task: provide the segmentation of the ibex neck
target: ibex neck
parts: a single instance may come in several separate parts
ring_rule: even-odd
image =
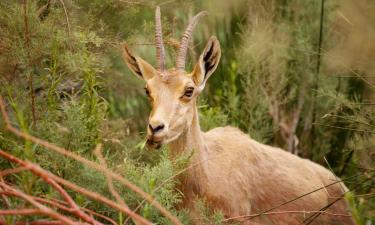
[[[194,113],[192,122],[191,126],[186,129],[180,136],[180,137],[173,141],[169,144],[169,148],[173,157],[175,157],[179,155],[184,152],[187,152],[194,151],[194,155],[193,158],[201,156],[201,155],[205,150],[205,144],[202,131],[201,131],[199,123],[199,117],[197,108],[195,102],[194,107]]]

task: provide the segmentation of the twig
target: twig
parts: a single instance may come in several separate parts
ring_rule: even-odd
[[[169,0],[162,2],[159,4],[157,5],[161,6],[169,4],[174,2],[177,0]]]
[[[6,127],[6,129],[18,136],[26,140],[28,140],[45,147],[46,148],[54,151],[68,157],[76,160],[96,170],[101,172],[106,173],[114,179],[118,181],[145,199],[153,206],[159,210],[161,214],[162,214],[171,221],[174,225],[182,225],[182,223],[149,194],[145,192],[134,184],[129,181],[120,175],[98,164],[80,156],[63,148],[57,146],[44,140],[40,139],[29,134],[21,131],[11,125],[9,118],[6,112],[4,103],[2,98],[0,95],[0,106],[1,112],[3,116]],[[132,211],[126,210],[125,214],[126,213],[131,213],[134,215]]]
[[[304,82],[302,86],[299,94],[297,108],[293,114],[292,124],[291,125],[289,137],[288,142],[288,148],[289,152],[296,154],[298,153],[297,149],[298,141],[296,144],[296,140],[298,140],[296,133],[297,128],[300,118],[303,107],[304,106],[305,98],[306,82]]]
[[[315,213],[304,220],[300,225],[305,224],[305,222],[307,222],[306,225],[308,225],[310,224],[321,215],[323,211],[327,210],[329,208],[341,199],[339,198],[334,201],[328,204],[324,207],[320,209],[317,213]],[[362,186],[359,186],[366,182],[372,179],[375,175],[373,175],[368,178],[368,179],[361,182],[357,184],[357,185],[352,191],[357,190],[357,189]],[[350,191],[346,191],[339,197],[344,197],[346,193],[350,192]]]
[[[70,35],[71,32],[69,19],[68,16],[67,10],[65,6],[64,0],[59,0],[61,4],[62,4],[66,19],[68,31],[68,35]]]
[[[324,211],[278,211],[276,212],[271,212],[261,214],[263,215],[269,215],[288,214],[306,214],[317,213],[321,213],[326,214],[332,216],[351,217],[351,215],[347,214],[340,214],[332,213]],[[239,219],[250,218],[260,216],[260,214],[252,214],[248,215],[243,215],[222,220],[223,222],[227,222],[227,221]]]
[[[23,13],[24,19],[23,17],[24,21],[24,35],[25,41],[25,45],[28,49],[30,47],[29,30],[28,22],[27,11],[27,6],[28,2],[27,0],[23,0]]]
[[[149,4],[144,3],[146,2],[134,1],[120,0],[117,1],[128,4],[141,5],[148,6],[152,6]]]
[[[23,0],[23,4],[24,22],[24,32],[25,44],[27,56],[27,58],[29,65],[31,64],[30,51],[30,42],[29,27],[28,22],[27,5],[28,1],[27,0]],[[36,118],[35,101],[35,97],[33,83],[33,77],[31,73],[30,73],[28,77],[28,84],[30,91],[31,103],[33,126],[34,129],[36,125]]]
[[[39,17],[42,21],[45,16],[43,14],[46,12],[44,11],[48,11],[50,7],[51,3],[51,0],[47,0],[47,3],[45,4],[37,10],[37,13],[36,13],[38,17]]]
[[[316,71],[316,75],[315,80],[313,85],[313,89],[317,90],[313,93],[312,108],[312,124],[314,124],[316,120],[316,107],[317,95],[317,91],[319,87],[320,70],[321,60],[321,53],[323,38],[324,8],[325,0],[321,0],[320,17],[319,37],[318,42],[317,58]],[[312,138],[312,143],[314,146],[315,140],[316,130],[313,125],[312,128],[311,132]]]
[[[316,123],[318,122],[314,123],[312,124],[314,124],[327,127],[336,128],[336,129],[349,130],[360,132],[366,133],[370,133],[375,134],[375,132],[374,132],[370,130],[364,130],[358,129],[347,127],[336,126],[332,125],[328,125],[320,123]]]
[[[363,175],[362,173],[354,175],[353,176],[342,179],[340,181],[336,181],[331,183],[327,185],[325,185],[312,191],[299,196],[295,198],[291,199],[273,207],[263,211],[255,215],[251,218],[250,219],[263,215],[280,207],[286,205],[304,197],[311,194],[323,189],[325,189],[328,187],[344,181],[350,179]],[[231,218],[227,218],[225,221],[234,220]],[[341,197],[337,199],[341,199]]]

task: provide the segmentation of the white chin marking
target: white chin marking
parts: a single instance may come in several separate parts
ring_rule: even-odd
[[[168,144],[168,143],[173,141],[177,139],[182,133],[183,132],[179,133],[176,135],[168,139],[164,140],[163,139],[163,144]]]

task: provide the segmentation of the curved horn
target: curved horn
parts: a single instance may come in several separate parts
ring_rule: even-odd
[[[185,31],[181,40],[179,51],[177,55],[176,66],[177,69],[180,70],[184,70],[185,66],[186,56],[189,43],[193,30],[197,24],[198,20],[202,17],[208,14],[206,11],[203,11],[194,16],[194,17],[189,24]]]
[[[156,7],[155,16],[155,38],[156,54],[157,58],[158,68],[160,71],[164,71],[165,69],[165,63],[164,56],[165,58],[164,49],[162,34],[160,10],[160,7],[158,6]]]

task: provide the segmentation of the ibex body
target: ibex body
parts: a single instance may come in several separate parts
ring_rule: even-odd
[[[200,13],[192,19],[182,38],[180,50],[177,56],[176,67],[166,71],[164,61],[164,50],[161,31],[160,18],[160,8],[156,9],[156,44],[158,64],[158,69],[154,69],[151,65],[140,58],[133,55],[125,44],[123,55],[125,61],[131,70],[146,82],[146,90],[152,105],[152,111],[149,118],[148,133],[148,143],[155,147],[159,147],[163,144],[168,144],[172,155],[178,155],[184,152],[192,152],[191,167],[181,179],[181,189],[185,199],[184,204],[194,212],[194,198],[199,197],[204,198],[209,204],[212,209],[220,209],[228,217],[238,217],[235,221],[240,221],[244,224],[264,224],[295,225],[310,222],[308,218],[312,213],[323,209],[331,203],[337,201],[310,224],[354,224],[347,210],[346,204],[342,197],[346,189],[331,172],[319,165],[308,160],[301,158],[277,148],[261,144],[250,138],[239,130],[231,127],[216,128],[205,133],[200,130],[197,106],[197,97],[203,89],[207,80],[215,70],[219,62],[221,54],[219,42],[215,37],[211,37],[192,72],[188,73],[184,71],[185,57],[191,33],[199,18],[206,13]],[[278,207],[262,215],[254,217],[240,217],[263,212],[276,206]]]

